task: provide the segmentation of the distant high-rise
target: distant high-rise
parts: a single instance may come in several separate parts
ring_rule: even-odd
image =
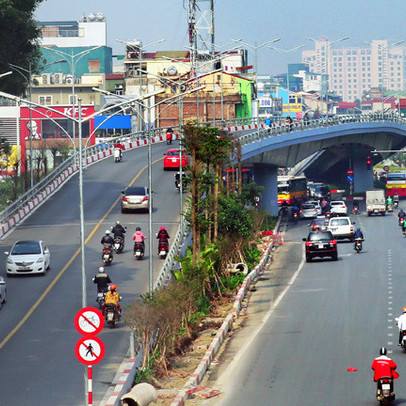
[[[315,49],[302,51],[302,61],[309,66],[310,71],[318,73],[328,74],[329,90],[341,95],[344,101],[353,101],[356,99],[361,99],[364,92],[368,92],[371,88],[376,87],[382,88],[389,91],[397,91],[405,89],[405,47],[397,45],[391,46],[388,40],[374,40],[369,47],[363,48],[356,47],[331,49],[330,42],[326,39],[322,39],[315,42]]]

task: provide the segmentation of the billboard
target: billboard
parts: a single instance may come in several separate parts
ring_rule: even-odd
[[[72,138],[74,121],[64,116],[78,117],[78,107],[75,108],[75,114],[73,114],[73,106],[50,106],[54,111],[41,107],[31,108],[25,107],[21,107],[20,118],[20,135],[21,157],[21,167],[24,172],[26,165],[26,151],[30,149],[32,140],[33,156],[36,150],[41,150],[53,148],[57,145],[61,146],[73,147],[73,140]],[[82,123],[82,130],[83,144],[92,145],[95,143],[94,128],[94,120],[92,119]],[[90,117],[95,112],[94,105],[83,105],[81,109],[82,118]],[[78,147],[78,126],[76,123],[75,130],[75,143]]]

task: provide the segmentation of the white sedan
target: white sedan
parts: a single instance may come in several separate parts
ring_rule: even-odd
[[[347,207],[344,201],[331,201],[330,205],[331,207],[330,211],[331,215],[347,216]]]
[[[4,252],[8,256],[6,265],[7,271],[7,275],[28,274],[40,274],[45,275],[47,270],[50,266],[50,251],[43,241],[37,240],[24,240],[22,241],[17,241],[13,246],[10,252]]]

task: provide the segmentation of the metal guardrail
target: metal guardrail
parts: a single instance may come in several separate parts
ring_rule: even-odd
[[[397,116],[392,114],[374,114],[362,115],[343,115],[335,116],[323,119],[318,119],[296,122],[289,124],[282,123],[272,124],[270,127],[262,129],[258,129],[250,133],[241,135],[238,138],[242,146],[250,144],[259,141],[263,139],[294,132],[317,128],[321,128],[350,123],[373,122],[388,121],[398,123],[404,125],[406,128],[406,119]]]

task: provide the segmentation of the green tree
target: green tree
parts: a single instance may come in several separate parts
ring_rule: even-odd
[[[30,62],[32,71],[35,71],[40,61],[40,49],[38,43],[38,38],[40,34],[40,30],[36,25],[33,14],[36,8],[43,0],[0,0],[0,74],[10,70],[9,62],[27,69],[29,69]],[[28,84],[20,74],[14,74],[0,78],[0,88],[6,92],[19,95],[23,94]]]

